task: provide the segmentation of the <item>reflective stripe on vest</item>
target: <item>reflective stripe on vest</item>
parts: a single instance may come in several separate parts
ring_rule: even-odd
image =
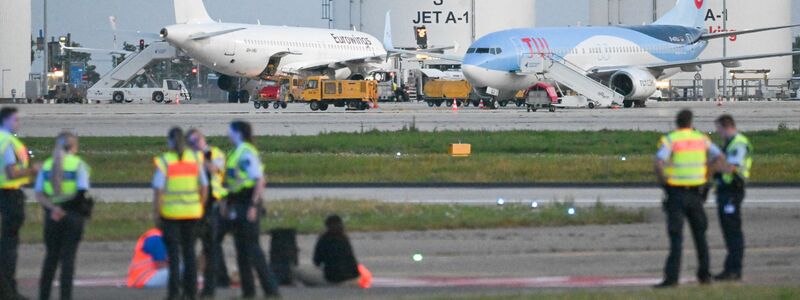
[[[672,132],[665,137],[667,143],[671,150],[671,157],[665,171],[668,185],[673,186],[700,186],[706,184],[707,180],[707,155],[709,144],[708,138],[703,134],[695,130],[687,129]]]
[[[151,256],[143,251],[144,242],[149,238],[155,236],[162,236],[160,229],[151,229],[141,236],[138,241],[134,250],[134,255],[130,264],[128,277],[127,286],[131,288],[143,288],[146,284],[158,271],[157,267]]]
[[[732,152],[736,149],[740,147],[745,147],[747,152],[744,160],[740,166],[736,166],[734,173],[727,173],[723,173],[722,176],[723,183],[728,184],[732,183],[734,179],[734,174],[738,174],[742,179],[746,180],[750,178],[752,165],[752,145],[747,137],[741,134],[737,134],[728,144],[726,150],[726,154],[730,156],[734,156]]]
[[[203,206],[201,202],[199,176],[201,175],[202,159],[196,152],[187,150],[182,153],[183,160],[180,160],[175,152],[170,152],[154,159],[156,166],[166,177],[163,202],[161,206],[161,216],[166,219],[175,220],[181,220],[200,219],[203,214]]]
[[[83,163],[79,156],[67,154],[63,158],[62,164],[63,176],[61,183],[61,193],[58,195],[54,195],[54,187],[52,183],[52,172],[54,159],[50,158],[45,162],[42,169],[44,178],[43,187],[43,193],[48,196],[53,204],[59,204],[73,199],[78,194],[77,178],[79,169]]]
[[[225,173],[225,169],[222,168],[217,171],[210,174],[210,183],[211,187],[212,195],[216,200],[220,200],[226,197],[228,193],[227,189],[224,186]],[[210,147],[211,157],[211,161],[214,162],[220,160],[224,162],[225,160],[225,155],[223,151],[216,147]]]
[[[236,193],[246,189],[254,187],[256,183],[255,180],[250,179],[250,177],[247,171],[247,166],[241,162],[242,156],[246,152],[252,155],[258,155],[257,149],[252,145],[248,143],[243,143],[238,147],[237,147],[229,157],[226,165],[226,185],[230,193]]]
[[[27,169],[29,166],[29,155],[28,150],[22,142],[18,138],[7,132],[0,132],[0,154],[5,155],[8,147],[12,147],[17,160],[15,167],[18,169]],[[19,189],[23,186],[30,183],[30,177],[27,176],[11,180],[7,178],[5,160],[0,158],[0,189]]]

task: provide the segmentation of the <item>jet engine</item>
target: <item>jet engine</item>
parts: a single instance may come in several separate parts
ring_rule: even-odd
[[[625,97],[625,100],[645,100],[656,92],[656,78],[648,71],[640,69],[629,68],[620,70],[613,74],[610,78],[610,87]]]
[[[232,77],[227,75],[219,75],[218,80],[218,86],[221,90],[228,91],[236,91],[237,89],[236,85],[235,78]]]

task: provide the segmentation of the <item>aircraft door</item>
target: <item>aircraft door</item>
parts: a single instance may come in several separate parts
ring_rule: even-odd
[[[541,53],[537,53],[536,48],[537,48],[536,43],[532,38],[526,38],[512,37],[510,42],[514,45],[519,61],[519,72],[524,73],[540,73],[544,67],[543,55]]]
[[[225,45],[225,53],[223,53],[227,56],[235,56],[236,52],[236,48],[238,43],[238,41],[230,40]]]

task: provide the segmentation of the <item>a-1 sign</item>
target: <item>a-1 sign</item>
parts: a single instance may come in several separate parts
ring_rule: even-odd
[[[424,11],[418,11],[416,18],[412,20],[413,24],[470,24],[470,12],[468,11],[462,13],[453,11],[437,10],[428,10]],[[444,6],[444,0],[434,0],[433,2],[434,6]]]

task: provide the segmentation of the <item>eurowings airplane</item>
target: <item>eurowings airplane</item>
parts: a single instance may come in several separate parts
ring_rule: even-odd
[[[161,37],[174,46],[185,52],[189,57],[223,75],[219,79],[220,89],[236,92],[238,88],[234,80],[239,77],[254,81],[280,73],[305,75],[324,74],[337,78],[364,79],[372,70],[379,69],[377,65],[385,62],[387,53],[382,44],[377,38],[363,32],[312,28],[242,24],[214,22],[209,15],[202,0],[174,0],[176,24],[163,28],[160,33]],[[248,88],[238,91],[240,100],[248,98]]]
[[[538,56],[564,62],[585,75],[610,87],[625,97],[624,106],[640,105],[656,91],[655,80],[667,78],[681,72],[698,72],[702,65],[720,63],[730,67],[739,67],[739,61],[783,56],[800,55],[800,52],[790,52],[707,59],[697,59],[705,49],[709,40],[766,31],[800,26],[794,25],[719,33],[708,33],[702,30],[706,9],[704,0],[678,0],[675,7],[652,25],[623,27],[532,28],[504,30],[486,35],[473,43],[464,57],[428,54],[434,57],[462,62],[462,72],[478,92],[487,97],[507,99],[518,91],[535,85],[540,80],[536,75],[522,72],[521,61]],[[405,53],[391,47],[391,38],[383,41],[389,52]],[[387,36],[391,36],[387,25]]]

